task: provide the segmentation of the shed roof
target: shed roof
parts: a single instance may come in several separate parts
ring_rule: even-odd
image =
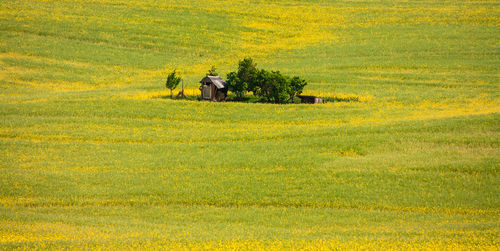
[[[226,82],[221,78],[218,76],[208,76],[204,78],[199,82],[201,83],[206,82],[207,78],[218,88],[221,89],[225,88],[225,86]]]

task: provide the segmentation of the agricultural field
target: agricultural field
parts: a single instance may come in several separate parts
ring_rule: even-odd
[[[0,9],[0,249],[244,249],[300,249],[317,250],[340,249],[442,249],[446,250],[499,249],[500,239],[500,1],[362,1],[278,0],[274,1],[176,0],[161,1],[97,0],[1,0]],[[329,98],[335,102],[311,105],[195,101],[200,81],[213,64],[224,79],[243,57],[253,57],[257,66],[304,78],[309,82],[303,93]],[[181,74],[189,100],[171,99],[165,85],[166,76],[175,69]]]

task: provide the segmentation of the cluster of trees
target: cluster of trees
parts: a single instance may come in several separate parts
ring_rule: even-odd
[[[286,76],[277,71],[269,71],[262,69],[257,69],[256,64],[251,58],[246,58],[238,62],[238,71],[228,73],[226,82],[228,89],[236,95],[236,99],[242,100],[246,92],[251,92],[256,96],[270,103],[293,103],[296,96],[302,93],[303,89],[307,84],[307,82],[299,77],[296,76],[292,77]],[[181,81],[175,70],[168,75],[165,85],[167,89],[170,89],[171,99],[173,95],[173,89],[175,89]],[[214,66],[207,72],[206,76],[217,76],[216,68]]]
[[[307,82],[299,77],[290,77],[283,75],[278,71],[269,71],[262,69],[257,69],[256,65],[250,57],[239,61],[237,72],[231,72],[227,74],[227,83],[229,90],[235,94],[238,99],[242,99],[246,92],[252,92],[253,94],[270,103],[290,103],[294,102],[294,98],[298,95],[302,93],[303,89],[307,84]]]

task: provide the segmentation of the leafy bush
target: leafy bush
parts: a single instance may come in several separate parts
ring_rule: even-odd
[[[227,81],[228,89],[234,93],[238,99],[242,98],[245,92],[249,91],[253,91],[256,82],[258,69],[257,71],[256,65],[251,58],[246,58],[238,62],[238,72],[231,72],[227,74]]]
[[[306,81],[296,76],[292,78],[281,74],[279,71],[268,71],[263,69],[257,70],[256,65],[251,58],[246,58],[238,63],[238,72],[231,72],[227,74],[227,82],[229,90],[236,94],[237,98],[241,99],[245,92],[253,92],[253,94],[270,103],[290,103],[294,102],[294,97],[302,93],[303,88],[307,85]]]

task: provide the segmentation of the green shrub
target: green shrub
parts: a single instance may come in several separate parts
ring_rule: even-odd
[[[307,85],[306,81],[296,76],[291,78],[282,74],[278,71],[268,71],[263,69],[257,70],[256,65],[251,58],[246,58],[243,60],[239,61],[238,70],[237,72],[231,72],[227,74],[227,82],[229,90],[236,94],[237,99],[242,99],[245,92],[253,92],[253,94],[270,103],[292,103],[295,96],[302,93],[303,88]]]

